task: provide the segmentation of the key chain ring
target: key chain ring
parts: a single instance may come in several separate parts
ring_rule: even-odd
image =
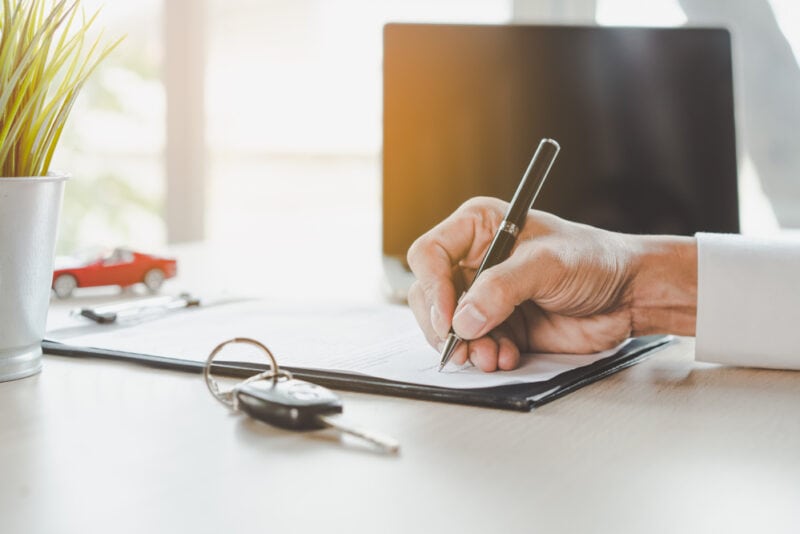
[[[218,344],[211,352],[206,360],[203,372],[204,379],[207,387],[214,398],[229,408],[236,410],[238,405],[235,393],[238,388],[244,385],[258,380],[267,379],[271,379],[275,382],[282,378],[291,379],[292,377],[291,372],[280,369],[276,359],[270,349],[260,342],[251,338],[233,338]],[[270,361],[271,368],[248,378],[238,384],[228,391],[224,392],[220,391],[218,381],[212,376],[211,369],[212,365],[215,359],[224,348],[233,344],[247,344],[256,347],[266,354]]]

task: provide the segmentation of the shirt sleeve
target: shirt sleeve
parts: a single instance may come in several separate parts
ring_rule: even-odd
[[[768,240],[737,235],[699,233],[697,237],[698,251],[698,293],[696,335],[696,358],[700,361],[767,368],[800,370],[800,240],[777,238]]]

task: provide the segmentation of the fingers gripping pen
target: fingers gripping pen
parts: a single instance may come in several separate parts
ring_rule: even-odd
[[[475,276],[475,280],[487,269],[507,259],[525,222],[527,215],[539,193],[560,149],[559,144],[553,139],[542,139],[518,187],[507,212],[490,245]],[[439,371],[443,369],[450,359],[461,340],[451,328],[446,341],[442,349]]]

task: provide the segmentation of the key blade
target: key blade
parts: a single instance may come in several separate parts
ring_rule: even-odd
[[[361,439],[377,447],[383,452],[390,454],[398,454],[400,449],[400,443],[394,438],[375,432],[352,426],[342,420],[337,416],[319,415],[318,419],[330,427],[335,429],[341,432]]]

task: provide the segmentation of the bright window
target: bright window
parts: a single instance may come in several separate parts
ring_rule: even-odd
[[[72,112],[53,162],[53,168],[69,172],[74,178],[67,184],[59,235],[59,253],[71,253],[80,248],[129,244],[149,248],[163,243],[165,232],[160,210],[163,202],[165,173],[163,164],[165,105],[160,73],[161,57],[161,0],[139,0],[135,2],[104,2],[100,0],[82,0],[87,13],[103,7],[97,26],[105,28],[107,35],[115,37],[127,34],[127,38],[106,60],[90,79]]]
[[[207,218],[210,239],[227,243],[252,242],[254,234],[260,247],[314,246],[320,258],[349,257],[354,262],[379,257],[382,54],[382,26],[389,21],[504,23],[511,19],[511,2],[450,0],[431,2],[421,0],[357,1],[300,0],[296,1],[211,0],[207,79],[207,114],[210,163]],[[293,237],[284,242],[282,235],[289,231]]]

